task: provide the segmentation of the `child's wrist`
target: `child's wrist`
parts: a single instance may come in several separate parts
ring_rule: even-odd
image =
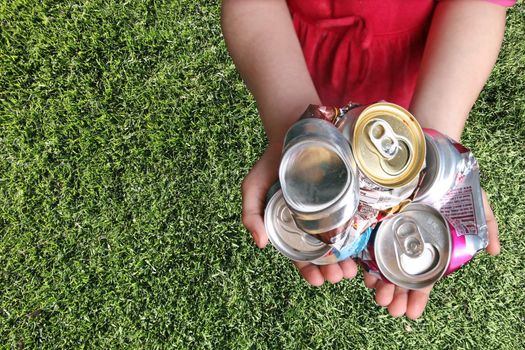
[[[283,146],[284,139],[282,138],[280,139],[278,139],[268,140],[267,151],[274,153],[281,153]]]

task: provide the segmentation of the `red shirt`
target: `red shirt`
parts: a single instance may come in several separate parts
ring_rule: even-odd
[[[342,106],[348,102],[369,103],[386,100],[408,108],[414,91],[421,59],[435,5],[434,0],[368,0],[364,1],[338,0],[288,0],[288,4],[308,68],[322,102],[326,105]],[[516,0],[486,0],[506,6],[512,5]]]

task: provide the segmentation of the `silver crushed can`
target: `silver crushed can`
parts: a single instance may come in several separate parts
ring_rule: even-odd
[[[436,209],[428,205],[420,203],[410,203],[401,212],[379,224],[369,240],[367,247],[359,254],[359,260],[365,269],[387,281],[407,289],[420,289],[431,285],[441,278],[455,271],[467,263],[479,252],[485,247],[479,246],[480,238],[476,235],[465,235],[450,221]]]
[[[281,190],[279,189],[274,193],[268,195],[269,199],[266,206],[264,219],[266,231],[269,239],[273,246],[280,252],[287,257],[295,261],[301,261],[308,262],[320,259],[324,257],[333,254],[333,248],[319,240],[315,237],[308,234],[298,228],[293,219],[292,214],[285,202]]]
[[[461,164],[463,160],[458,151],[454,146],[452,140],[444,135],[433,129],[422,129],[424,130],[427,149],[426,154],[426,167],[423,175],[423,179],[415,195],[414,202],[419,202],[429,204],[439,209],[441,199],[443,199],[447,192],[454,187]]]
[[[295,261],[310,262],[317,265],[323,265],[332,264],[346,259],[350,257],[354,257],[365,248],[372,230],[368,229],[360,234],[348,234],[339,250],[323,242],[313,235],[308,234],[297,227],[292,217],[292,214],[285,201],[281,190],[278,185],[274,185],[267,195],[267,201],[264,219],[266,231],[271,244],[283,255]]]
[[[311,118],[306,118],[298,121],[290,128],[285,138],[283,153],[279,171],[279,176],[283,195],[298,228],[337,248],[341,248],[348,241],[349,229],[349,223],[356,212],[359,200],[358,195],[358,186],[356,165],[348,142],[335,126],[324,120]]]
[[[416,194],[414,201],[429,204],[438,209],[454,226],[459,233],[468,236],[468,240],[479,249],[484,249],[488,244],[488,232],[484,210],[479,168],[477,161],[470,150],[457,142],[434,130],[425,129],[427,143],[430,147],[427,158],[429,168],[424,176],[422,183]]]
[[[380,276],[384,279],[403,288],[412,289],[420,289],[431,285],[445,275],[451,262],[453,243],[449,223],[437,210],[428,205],[412,203],[408,205],[399,213],[390,218],[385,220],[378,225],[371,238],[366,249],[360,254],[360,260],[367,270]]]

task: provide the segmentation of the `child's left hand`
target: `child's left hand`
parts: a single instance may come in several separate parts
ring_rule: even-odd
[[[377,304],[388,308],[388,312],[394,317],[399,317],[405,315],[409,318],[414,320],[420,317],[423,313],[428,301],[432,286],[417,290],[407,290],[381,280],[370,274],[365,272],[364,275],[364,282],[366,287],[372,289],[376,289],[375,298]],[[488,230],[489,240],[489,244],[486,249],[489,254],[495,256],[500,253],[500,245],[498,235],[498,226],[495,217],[487,199],[485,192],[483,190],[483,199]]]

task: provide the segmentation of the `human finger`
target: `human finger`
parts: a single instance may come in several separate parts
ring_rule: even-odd
[[[485,215],[487,224],[489,242],[487,248],[488,253],[494,256],[499,254],[501,249],[499,239],[499,234],[498,225],[496,219],[488,201],[485,191],[482,191],[483,203],[485,211]]]
[[[363,278],[365,286],[370,289],[376,288],[375,287],[376,285],[379,280],[378,278],[369,273],[365,271],[363,274]]]
[[[407,308],[408,296],[408,290],[397,286],[395,288],[394,295],[392,301],[388,306],[388,310],[391,316],[395,317],[399,317],[403,316],[406,312]]]
[[[321,272],[322,273],[324,278],[332,284],[337,283],[342,280],[343,276],[343,272],[339,265],[337,264],[331,264],[329,265],[322,265],[319,267]]]
[[[339,261],[339,265],[343,273],[343,277],[349,279],[354,278],[357,274],[357,266],[354,260],[350,259],[347,259],[340,262]]]
[[[270,185],[267,185],[268,179],[265,184],[264,178],[266,177],[263,172],[258,169],[257,165],[252,169],[243,182],[242,187],[242,221],[244,226],[248,229],[259,248],[263,248],[267,244],[268,240],[264,224],[263,216],[264,210],[264,201],[266,192]]]
[[[294,264],[298,269],[300,273],[307,282],[313,286],[321,286],[324,282],[324,278],[318,266],[307,262],[301,262],[293,261]]]
[[[387,306],[392,302],[394,294],[395,288],[393,284],[379,280],[376,284],[375,289],[376,289],[376,293],[375,298],[377,304],[381,306]]]
[[[263,248],[268,243],[268,239],[265,228],[263,218],[266,193],[271,186],[277,179],[277,171],[279,158],[271,154],[267,150],[258,162],[254,166],[244,180],[241,187],[242,191],[242,220],[243,224],[250,232],[258,247]]]
[[[406,312],[406,316],[411,319],[414,320],[420,317],[423,313],[429,299],[429,295],[432,289],[432,286],[421,289],[415,290],[410,290],[408,296],[407,308]]]

